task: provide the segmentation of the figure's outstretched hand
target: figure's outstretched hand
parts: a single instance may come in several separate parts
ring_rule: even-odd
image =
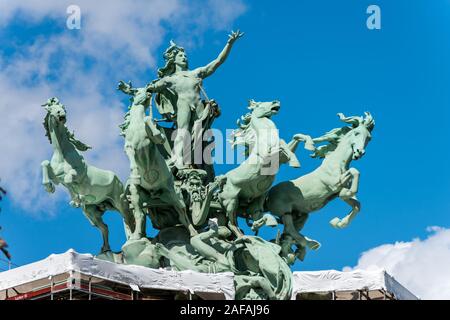
[[[240,38],[245,34],[239,30],[236,31],[231,31],[231,34],[230,32],[228,41],[229,43],[233,43],[238,39]]]
[[[126,89],[127,88],[127,84],[122,80],[120,80],[118,84],[117,89],[122,91]]]
[[[128,84],[121,80],[120,80],[118,84],[118,85],[117,89],[127,94],[130,94],[132,90],[131,80]]]

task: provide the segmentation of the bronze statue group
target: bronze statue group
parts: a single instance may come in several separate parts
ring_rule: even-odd
[[[56,98],[51,98],[43,105],[47,113],[44,122],[46,134],[54,149],[53,158],[42,162],[43,184],[47,192],[54,193],[55,185],[62,184],[69,192],[72,206],[81,208],[88,219],[102,233],[103,243],[99,258],[118,263],[135,264],[153,268],[167,267],[177,270],[192,270],[200,272],[234,272],[237,299],[289,299],[292,288],[292,274],[289,267],[297,260],[303,260],[307,249],[318,250],[320,243],[300,233],[310,214],[319,210],[332,200],[339,198],[350,206],[351,210],[344,218],[334,218],[329,223],[336,228],[345,228],[361,210],[357,196],[359,181],[359,171],[349,165],[363,156],[375,123],[371,114],[349,117],[337,114],[344,125],[316,138],[296,133],[288,143],[280,137],[272,118],[282,109],[279,101],[258,102],[250,100],[247,113],[241,117],[232,139],[233,145],[243,145],[247,158],[234,169],[221,176],[215,176],[213,163],[193,161],[194,149],[209,150],[210,156],[214,147],[214,139],[204,139],[203,134],[221,113],[216,102],[207,98],[202,83],[226,60],[236,40],[244,34],[238,31],[231,33],[224,48],[217,58],[205,66],[190,70],[185,50],[172,42],[164,54],[165,65],[158,70],[158,78],[143,87],[137,88],[130,83],[120,82],[118,89],[130,96],[130,104],[119,132],[124,138],[124,150],[130,162],[130,176],[124,184],[112,171],[103,170],[87,164],[81,153],[91,148],[75,138],[66,125],[67,116],[65,106]],[[314,158],[323,159],[317,169],[296,179],[272,185],[282,163],[299,168],[300,163],[295,154],[298,145],[303,142]],[[109,245],[109,231],[101,216],[108,210],[116,211],[123,217],[126,240],[120,252],[112,252]],[[283,232],[269,242],[257,236],[258,230],[265,226],[275,227],[284,224]],[[159,234],[151,239],[146,235],[147,217]],[[239,226],[239,218],[244,218],[255,235],[247,235]],[[151,111],[153,100],[163,119],[155,120]]]

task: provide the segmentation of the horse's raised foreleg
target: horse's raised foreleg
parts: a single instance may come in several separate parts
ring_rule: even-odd
[[[343,218],[341,219],[337,218],[337,217],[331,220],[330,223],[333,227],[338,228],[344,228],[348,226],[349,224],[359,212],[360,210],[360,203],[358,199],[357,200],[356,196],[350,198],[346,197],[339,197],[353,208],[352,209],[350,213]]]
[[[99,208],[95,205],[87,205],[83,207],[83,211],[85,215],[91,223],[92,225],[96,227],[101,231],[103,240],[103,245],[101,249],[101,253],[102,252],[110,251],[108,226],[104,223],[102,218],[104,211],[99,210]]]
[[[349,170],[345,172],[341,178],[341,181],[345,186],[351,178],[351,185],[347,188],[345,187],[340,190],[339,196],[342,200],[349,204],[352,208],[351,212],[342,219],[336,217],[330,221],[331,225],[336,228],[344,228],[348,226],[351,221],[357,215],[360,210],[360,203],[356,197],[358,191],[360,172],[354,168],[350,168]]]
[[[300,246],[307,247],[313,250],[317,250],[320,246],[320,243],[315,240],[306,237],[300,233],[299,233],[293,218],[292,214],[284,214],[282,217],[282,221],[285,227],[284,232],[285,232],[295,239],[295,240]],[[303,226],[306,221],[307,217],[306,215],[305,221],[301,224],[301,228]],[[298,223],[297,221],[297,225],[299,225]]]
[[[53,183],[51,178],[54,176],[53,171],[51,167],[50,161],[46,160],[41,163],[41,164],[43,176],[42,184],[43,184],[47,192],[52,193],[56,192],[55,191],[55,187]]]
[[[360,173],[356,168],[351,168],[348,170],[342,175],[340,180],[342,185],[348,185],[348,181],[351,181],[350,187],[343,187],[339,193],[339,197],[344,198],[349,198],[353,197],[357,194],[359,186],[359,181]]]

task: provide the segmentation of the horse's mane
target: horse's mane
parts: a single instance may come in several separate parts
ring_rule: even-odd
[[[328,154],[336,149],[342,137],[344,137],[348,132],[352,130],[352,128],[347,126],[342,127],[334,129],[324,134],[323,136],[313,139],[313,142],[322,142],[326,140],[327,144],[317,147],[311,155],[312,158],[324,158]]]
[[[65,129],[67,132],[69,141],[74,145],[77,150],[82,151],[86,151],[91,148],[92,147],[82,142],[74,137],[75,133],[74,132],[70,133],[66,126]]]
[[[238,129],[234,130],[231,136],[231,146],[233,147],[241,145],[245,147],[245,154],[248,156],[249,150],[256,140],[256,135],[255,131],[251,127],[251,112],[250,112],[240,117],[237,122]]]
[[[340,141],[347,133],[361,125],[365,126],[370,133],[373,130],[375,123],[374,119],[369,112],[365,112],[365,116],[363,117],[355,116],[347,117],[342,113],[337,114],[341,121],[352,125],[334,129],[324,134],[323,136],[313,139],[313,143],[319,143],[325,141],[329,143],[318,147],[317,147],[311,157],[316,158],[324,158],[328,154],[336,149]]]
[[[119,125],[120,130],[120,134],[121,136],[125,136],[125,133],[130,124],[130,117],[131,105],[130,105],[127,112],[126,113],[124,117],[124,119],[123,123]]]
[[[132,108],[134,105],[138,105],[140,104],[144,105],[145,109],[150,108],[151,111],[151,97],[143,96],[139,94],[139,90],[141,90],[145,88],[141,88],[139,89],[133,89],[133,91],[130,90],[130,94],[131,96],[130,100],[130,104],[126,113],[124,117],[124,119],[123,123],[119,125],[120,131],[121,129],[120,134],[121,136],[125,136],[125,132],[129,126],[130,124],[130,117]],[[130,86],[131,88],[131,84],[130,82]],[[148,100],[148,105],[147,103]]]
[[[52,142],[49,128],[49,124],[48,121],[49,123],[50,112],[47,112],[47,113],[44,119],[43,125],[46,132],[45,135],[48,139],[50,142],[51,144]]]
[[[67,127],[68,126],[64,126],[65,132],[67,134],[69,142],[73,144],[76,149],[80,151],[86,151],[91,148],[90,146],[86,144],[75,138],[75,134],[74,132],[70,133]],[[44,119],[43,125],[45,129],[46,133],[46,136],[49,140],[51,144],[52,142],[49,126],[50,113],[48,110],[47,113]]]

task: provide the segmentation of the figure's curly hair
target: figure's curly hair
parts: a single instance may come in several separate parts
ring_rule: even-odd
[[[185,51],[183,47],[180,47],[176,45],[174,41],[171,40],[170,43],[169,47],[165,51],[163,56],[166,62],[165,66],[161,68],[158,69],[158,77],[161,78],[173,74],[175,71],[175,59],[176,55],[180,52],[184,52]]]

